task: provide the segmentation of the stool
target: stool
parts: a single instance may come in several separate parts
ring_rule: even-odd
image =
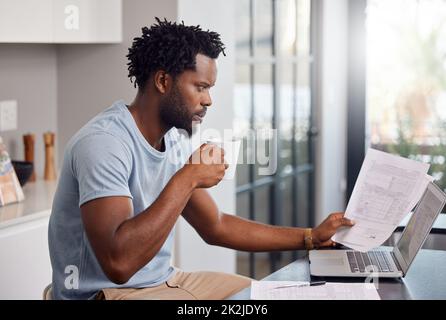
[[[43,300],[52,300],[52,284],[48,284],[50,285],[47,285],[43,292]]]

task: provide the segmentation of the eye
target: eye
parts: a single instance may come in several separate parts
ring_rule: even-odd
[[[197,86],[197,88],[198,92],[202,92],[206,89],[205,86],[202,86],[201,85]]]

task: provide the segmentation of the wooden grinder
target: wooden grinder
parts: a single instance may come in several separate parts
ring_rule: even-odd
[[[45,160],[44,179],[47,180],[56,180],[56,172],[55,167],[54,152],[55,138],[55,134],[51,132],[47,132],[43,135],[45,147]]]
[[[34,134],[27,134],[23,136],[25,160],[25,161],[32,162],[33,164],[33,171],[28,181],[32,182],[36,180],[35,168],[34,157],[35,136]]]

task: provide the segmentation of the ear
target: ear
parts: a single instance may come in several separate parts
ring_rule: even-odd
[[[166,93],[170,88],[172,84],[172,80],[173,80],[171,76],[163,70],[158,70],[154,75],[154,83],[157,90],[162,94]]]

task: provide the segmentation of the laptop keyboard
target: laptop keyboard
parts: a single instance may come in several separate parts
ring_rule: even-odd
[[[371,251],[363,253],[356,251],[347,251],[347,256],[350,267],[353,273],[362,273],[366,272],[369,273],[373,271],[376,272],[394,272],[394,269],[388,260],[388,256],[386,252],[380,251]],[[372,266],[374,266],[372,270]]]

